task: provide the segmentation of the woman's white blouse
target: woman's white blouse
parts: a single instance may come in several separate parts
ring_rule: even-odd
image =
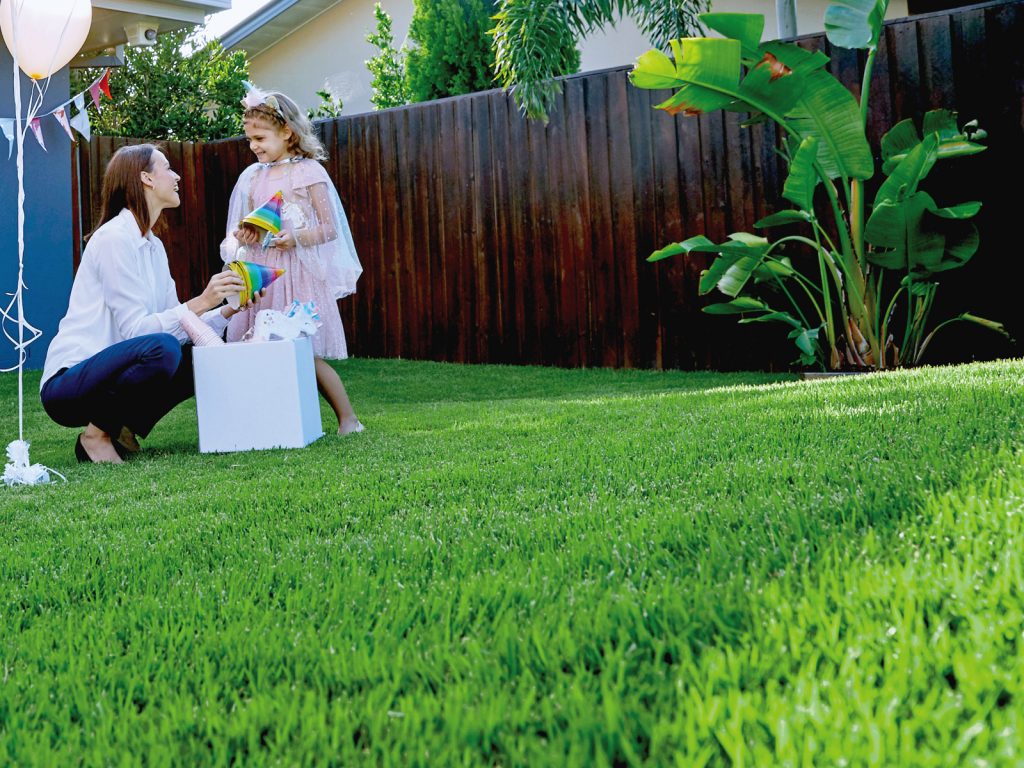
[[[167,332],[184,342],[189,338],[180,327],[180,319],[187,309],[178,299],[176,288],[170,274],[166,252],[162,243],[151,231],[143,236],[131,210],[123,209],[118,215],[95,231],[85,248],[72,288],[68,310],[47,352],[41,386],[60,369],[72,367],[115,343],[147,334]],[[228,322],[216,308],[202,315],[202,319],[216,332],[222,333]]]

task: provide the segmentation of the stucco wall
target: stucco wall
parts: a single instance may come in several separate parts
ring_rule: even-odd
[[[375,30],[374,9],[375,0],[344,0],[293,32],[271,48],[252,58],[250,72],[252,78],[260,87],[281,90],[294,98],[303,107],[310,107],[320,103],[315,91],[325,88],[344,101],[346,115],[372,110],[370,77],[364,62],[377,53],[377,49],[365,41],[366,35]],[[392,16],[396,48],[405,40],[413,13],[412,0],[380,0],[383,8]]]
[[[30,346],[26,368],[42,368],[46,351],[66,310],[72,279],[72,215],[70,165],[71,142],[55,119],[47,116],[42,121],[42,130],[47,152],[42,151],[30,131],[25,141],[25,281],[27,288],[24,294],[25,316],[28,322],[43,332],[43,337]],[[8,302],[6,294],[15,290],[17,277],[16,205],[17,201],[16,151],[12,151],[8,160],[8,142],[0,137],[0,209],[3,213],[0,233],[0,298]],[[14,117],[12,60],[6,46],[0,44],[0,117]],[[67,98],[69,90],[68,69],[52,77],[43,112],[48,112]],[[10,342],[0,335],[0,367],[16,366],[17,358]],[[17,325],[8,325],[8,330],[15,336]],[[22,105],[28,96],[26,78]]]
[[[376,53],[376,49],[365,41],[365,35],[376,27],[373,15],[374,0],[344,0],[251,59],[251,73],[255,82],[264,88],[278,89],[292,96],[305,108],[320,103],[315,91],[325,88],[344,100],[346,115],[372,110],[370,94],[370,77],[364,62]],[[581,72],[628,64],[651,46],[630,19],[619,21],[614,29],[603,30],[589,37],[581,45]],[[770,0],[716,0],[713,10],[721,12],[760,12],[766,16],[765,38],[776,38],[775,4]],[[381,0],[381,5],[392,17],[396,48],[406,39],[413,10],[412,0]],[[823,30],[822,17],[828,4],[826,0],[797,4],[798,30],[801,35]],[[887,19],[906,16],[907,0],[895,0],[890,4]]]

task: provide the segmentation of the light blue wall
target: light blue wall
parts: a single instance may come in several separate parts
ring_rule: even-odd
[[[71,141],[53,116],[42,118],[43,137],[48,150],[44,152],[30,131],[25,140],[25,282],[27,289],[24,293],[25,318],[30,324],[43,331],[43,336],[28,348],[27,368],[43,367],[46,351],[66,310],[72,282],[72,258]],[[0,298],[6,304],[17,283],[17,195],[16,150],[7,158],[7,141],[0,136]],[[0,117],[14,117],[14,104],[12,59],[5,45],[0,42]],[[69,76],[66,68],[51,78],[41,114],[48,112],[65,101],[69,95]],[[13,346],[0,334],[0,367],[9,367],[17,362]],[[30,87],[28,79],[22,76],[23,111]],[[17,325],[7,324],[10,335],[17,336]]]

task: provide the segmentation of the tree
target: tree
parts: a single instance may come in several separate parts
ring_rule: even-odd
[[[422,101],[495,88],[495,73],[491,35],[492,17],[496,9],[497,0],[416,0],[409,35],[414,44],[409,50],[407,60],[407,78],[413,101]],[[564,37],[551,42],[552,68],[555,75],[575,72],[580,64],[574,40]]]
[[[330,91],[325,89],[316,91],[316,95],[320,97],[321,101],[317,107],[307,110],[307,115],[310,120],[326,118],[334,118],[339,116],[343,110],[343,100],[339,97],[335,97]]]
[[[552,79],[566,72],[565,52],[582,38],[624,17],[633,18],[655,47],[664,48],[671,39],[695,35],[701,31],[698,14],[710,8],[710,0],[502,0],[492,32],[495,55],[495,77],[504,88],[511,89],[520,108],[530,117],[545,120],[555,97],[561,93],[561,85]]]
[[[495,0],[415,0],[415,8],[408,35],[414,43],[407,55],[407,77],[413,100],[418,102],[493,88],[492,54],[487,33],[491,25],[490,18],[495,8]]]
[[[371,101],[378,110],[408,104],[411,98],[405,72],[405,49],[395,51],[391,17],[382,8],[380,3],[375,3],[374,14],[377,24],[375,32],[367,35],[365,40],[378,48],[379,53],[365,62],[373,78],[371,82],[372,92]]]
[[[100,113],[91,103],[88,108],[92,131],[96,134],[193,141],[218,139],[239,135],[242,131],[240,101],[246,92],[242,82],[248,78],[248,61],[244,51],[226,52],[217,40],[202,41],[199,32],[176,31],[160,35],[155,46],[125,48],[125,65],[111,69],[109,82],[113,101],[103,101]],[[75,70],[72,76],[72,93],[77,93],[86,88],[102,71],[96,70]]]

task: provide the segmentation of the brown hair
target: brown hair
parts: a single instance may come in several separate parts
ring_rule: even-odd
[[[279,92],[272,91],[265,94],[276,98],[280,111],[265,103],[246,109],[243,115],[243,121],[257,121],[277,130],[281,130],[286,127],[293,133],[288,140],[288,151],[294,155],[317,160],[325,160],[327,155],[310,121],[291,98]]]
[[[141,179],[141,172],[153,171],[154,153],[160,149],[151,143],[120,147],[113,155],[107,165],[102,182],[101,226],[116,217],[122,209],[128,208],[133,214],[141,232],[145,235],[150,229],[150,213],[145,196],[145,188]]]

